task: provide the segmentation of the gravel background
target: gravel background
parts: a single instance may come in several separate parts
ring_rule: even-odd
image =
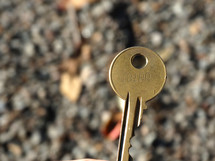
[[[108,0],[92,1],[81,7],[72,7],[71,3],[65,5],[64,1],[42,0],[0,0],[0,161],[39,161],[83,158],[87,157],[114,161],[116,156],[118,140],[112,141],[104,137],[101,132],[105,122],[105,118],[120,110],[115,94],[108,83],[107,75],[110,62],[116,53],[130,46],[139,45],[151,48],[163,57],[167,67],[168,79],[164,89],[153,102],[149,103],[143,117],[143,125],[136,130],[136,135],[131,141],[133,146],[131,153],[135,161],[215,161],[215,14],[215,0],[209,0],[164,0],[138,1]],[[78,78],[68,89],[74,96],[68,96],[60,90],[64,73],[69,76]]]

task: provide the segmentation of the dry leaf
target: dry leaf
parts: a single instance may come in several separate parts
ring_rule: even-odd
[[[60,90],[63,95],[73,102],[76,102],[78,99],[81,93],[82,86],[82,82],[79,76],[73,76],[66,72],[61,75],[61,79]]]
[[[60,70],[65,71],[72,75],[76,75],[78,71],[80,63],[80,59],[78,58],[73,59],[75,58],[71,59],[70,59],[63,62],[60,67]]]

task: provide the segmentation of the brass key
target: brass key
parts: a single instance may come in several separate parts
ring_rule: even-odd
[[[133,137],[135,128],[139,126],[141,122],[141,118],[143,113],[143,110],[147,108],[146,103],[148,101],[157,95],[162,89],[165,83],[166,79],[166,71],[165,66],[160,56],[151,50],[143,47],[132,47],[124,50],[117,55],[112,62],[109,71],[109,80],[112,87],[116,94],[120,97],[125,100],[125,106],[122,119],[121,131],[120,136],[118,148],[118,152],[117,161],[131,161],[133,160],[129,153],[130,143],[130,139]]]

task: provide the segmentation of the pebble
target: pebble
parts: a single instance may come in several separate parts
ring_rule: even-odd
[[[89,89],[93,88],[97,81],[96,82],[97,78],[96,74],[91,64],[84,64],[82,68],[80,76],[82,81],[85,86]]]
[[[56,126],[52,125],[54,126],[49,126],[48,131],[48,135],[51,139],[55,139],[60,137],[62,135],[63,131],[63,129],[59,127],[57,129]]]
[[[145,146],[150,146],[155,139],[156,138],[156,134],[154,132],[150,132],[146,137],[145,135],[144,143],[147,145]]]
[[[40,143],[41,139],[41,134],[40,136],[39,132],[34,132],[32,136],[31,137],[31,144],[36,145],[38,145]]]
[[[3,113],[6,109],[5,102],[4,101],[0,99],[0,113]]]
[[[182,2],[179,1],[175,2],[175,3],[172,8],[173,8],[173,12],[179,17],[182,17],[184,15],[184,11]]]
[[[22,110],[29,105],[30,101],[30,96],[28,92],[24,87],[23,89],[22,89],[17,93],[19,94],[17,94],[12,98],[13,104],[14,109],[18,110]]]
[[[76,158],[84,158],[85,157],[83,151],[78,147],[74,147],[72,151],[72,155]]]
[[[90,121],[89,125],[91,129],[94,129],[95,130],[99,128],[100,122],[99,117],[96,117],[91,120]]]
[[[32,57],[34,54],[34,45],[31,43],[26,43],[28,44],[24,44],[24,52],[27,57]]]
[[[162,39],[162,34],[158,32],[153,32],[151,35],[151,39],[152,43],[155,47],[161,45],[163,38]]]
[[[149,161],[149,158],[145,152],[144,151],[142,152],[141,153],[137,155],[137,161]]]

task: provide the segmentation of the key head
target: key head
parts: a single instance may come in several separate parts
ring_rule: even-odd
[[[146,102],[156,96],[160,92],[164,85],[166,80],[166,71],[165,66],[160,56],[151,50],[143,47],[132,47],[124,50],[119,53],[114,59],[111,64],[109,72],[109,80],[112,87],[116,94],[120,97],[125,100],[127,96],[128,92],[132,95],[138,98],[142,98],[142,100]]]

